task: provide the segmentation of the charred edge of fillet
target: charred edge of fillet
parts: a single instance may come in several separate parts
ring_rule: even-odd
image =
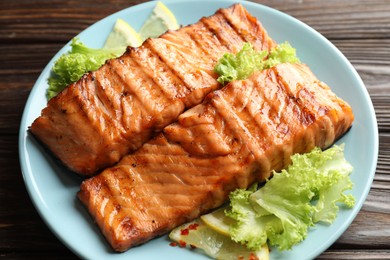
[[[351,131],[351,130],[353,126],[353,121],[352,124],[340,135],[336,136],[336,137],[333,143],[335,143],[342,138],[350,131]],[[325,147],[328,148],[330,147],[334,144],[329,145],[331,146]]]
[[[288,85],[284,80],[282,75],[280,74],[278,70],[274,69],[273,70],[277,78],[278,83],[283,86],[283,90],[289,98],[291,98],[297,105],[304,116],[302,117],[303,121],[300,120],[302,124],[306,125],[310,125],[314,124],[323,117],[328,117],[330,110],[326,107],[323,108],[323,105],[320,105],[320,110],[323,109],[324,113],[323,115],[318,115],[318,111],[314,111],[307,108],[300,98],[295,98],[294,94],[290,93]],[[342,127],[343,131],[336,131],[337,127],[344,124],[343,121],[338,121],[338,126],[333,126],[334,134],[333,142],[325,147],[325,149],[329,147],[346,134],[351,129],[353,122],[352,118],[351,124],[348,128]],[[334,101],[331,102],[335,105],[341,107],[345,106],[352,110],[347,102],[341,99],[339,99],[341,103]],[[311,85],[317,85],[319,88],[318,84],[321,83],[313,73],[314,78],[316,79],[310,82]],[[315,97],[313,100],[318,103],[318,101]],[[325,86],[331,90],[329,86],[325,84]],[[333,119],[329,118],[332,122],[333,124]],[[306,86],[303,90],[307,90]],[[334,94],[334,91],[329,92]]]
[[[117,252],[123,252],[133,247],[141,245],[153,239],[155,239],[164,235],[171,230],[163,227],[158,229],[154,230],[154,234],[153,238],[146,234],[144,234],[138,229],[134,227],[132,220],[128,217],[123,218],[121,225],[127,230],[128,230],[127,234],[131,234],[132,241],[129,245],[127,240],[122,242],[116,240],[115,235],[111,228],[106,229],[101,227],[105,226],[104,219],[97,218],[96,210],[91,210],[89,201],[91,196],[93,195],[88,187],[94,187],[92,190],[98,187],[93,184],[89,185],[80,185],[81,189],[77,193],[77,197],[79,200],[85,207],[93,218],[96,225],[99,229],[100,232],[106,240],[111,246],[112,249]],[[108,190],[111,190],[109,186],[106,186]]]
[[[288,90],[289,88],[288,84],[284,81],[283,75],[280,75],[278,71],[274,68],[271,68],[272,72],[275,74],[278,85],[282,86],[281,90],[285,93],[285,96],[289,98],[291,101],[295,103],[301,112],[301,113],[303,117],[300,118],[300,121],[303,125],[308,126],[314,123],[317,119],[316,115],[305,106],[303,102],[292,93]]]
[[[80,178],[80,180],[81,180],[85,179],[85,175],[79,174],[74,171],[62,162],[59,158],[55,153],[51,151],[51,149],[43,142],[31,131],[30,127],[28,127],[27,132],[27,138],[31,138],[31,141],[36,143],[40,145],[36,145],[37,148],[40,149],[41,153],[47,158],[49,162],[53,161],[55,166],[58,166],[72,174],[72,175]]]

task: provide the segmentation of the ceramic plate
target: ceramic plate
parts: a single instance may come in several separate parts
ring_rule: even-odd
[[[271,259],[312,259],[330,247],[350,224],[360,209],[369,191],[375,171],[378,152],[378,133],[376,120],[372,104],[365,86],[354,68],[338,49],[313,29],[288,15],[265,6],[249,2],[241,2],[250,12],[260,20],[272,38],[278,42],[289,41],[296,49],[301,61],[309,65],[318,78],[332,87],[333,91],[348,102],[352,107],[356,118],[352,128],[338,143],[345,143],[346,157],[354,167],[351,177],[355,185],[351,192],[356,198],[356,205],[353,209],[340,211],[336,220],[331,226],[319,225],[310,231],[306,240],[290,251],[282,252],[272,249]],[[26,104],[21,123],[19,145],[21,166],[26,186],[33,202],[45,222],[64,244],[80,257],[94,259],[207,259],[207,257],[192,251],[170,246],[166,236],[154,240],[120,254],[113,252],[88,214],[76,197],[81,179],[72,173],[68,173],[50,157],[46,151],[31,138],[27,131],[33,120],[39,116],[46,103],[45,92],[47,88],[47,80],[54,61],[70,48],[68,43],[53,58],[43,71],[33,88]],[[156,2],[148,2],[118,12],[103,19],[77,35],[87,46],[101,48],[117,17],[122,18],[131,24],[134,28],[139,29]],[[225,0],[214,1],[198,0],[168,0],[163,2],[174,12],[180,24],[184,25],[197,22],[202,16],[212,15],[218,8],[230,6],[235,1]]]

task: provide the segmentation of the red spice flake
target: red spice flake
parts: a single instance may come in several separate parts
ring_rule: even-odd
[[[179,241],[179,246],[182,247],[186,247],[186,242],[182,240]]]
[[[259,260],[257,256],[253,253],[251,253],[249,257],[249,260]]]
[[[197,247],[196,246],[191,244],[191,246],[190,244],[191,249],[196,249]]]
[[[188,228],[190,230],[196,230],[198,228],[199,224],[197,223],[192,223],[194,224],[190,224]]]
[[[182,229],[181,231],[181,235],[184,236],[189,234],[189,230],[187,227],[186,229]]]
[[[178,245],[177,242],[171,242],[169,245],[173,247],[176,247]]]

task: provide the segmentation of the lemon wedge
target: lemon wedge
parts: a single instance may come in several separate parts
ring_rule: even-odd
[[[225,212],[226,207],[222,207],[208,214],[203,215],[200,217],[203,222],[210,228],[219,233],[226,236],[229,236],[229,230],[230,226],[232,226],[234,222],[234,220],[229,217],[225,215],[224,210]]]
[[[105,43],[103,48],[108,49],[113,48],[124,47],[124,51],[127,46],[137,47],[141,45],[143,41],[142,41],[140,36],[127,22],[122,19],[118,18],[120,19],[117,19],[115,24],[112,30],[108,36]]]
[[[144,23],[139,32],[139,34],[143,42],[146,38],[154,38],[159,36],[164,33],[168,30],[175,30],[179,28],[179,26],[176,18],[169,8],[165,6],[162,2],[158,1],[156,5],[147,19]]]
[[[259,260],[269,260],[269,249],[267,244],[263,245],[260,250],[253,252],[246,247],[233,241],[229,237],[216,232],[207,225],[200,219],[196,220],[178,227],[171,231],[169,238],[177,242],[179,246],[183,247],[196,248],[201,249],[209,256],[216,259],[230,260],[243,259],[253,259],[255,255]]]

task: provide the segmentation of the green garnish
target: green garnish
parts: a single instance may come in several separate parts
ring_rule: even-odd
[[[225,84],[234,80],[240,80],[248,78],[253,72],[270,68],[281,63],[298,63],[300,62],[296,55],[295,49],[287,42],[280,44],[268,53],[266,50],[258,52],[254,50],[252,45],[249,43],[245,43],[242,48],[237,54],[225,53],[214,68],[214,71],[219,74],[218,80],[221,84]]]
[[[55,96],[70,84],[80,79],[86,72],[97,70],[100,66],[104,64],[107,59],[114,58],[124,53],[124,48],[112,49],[97,49],[89,48],[76,38],[73,38],[71,45],[71,50],[60,57],[55,63],[52,69],[52,74],[48,80],[49,87],[47,91],[47,98],[50,99]]]
[[[246,245],[249,249],[256,250],[268,241],[271,246],[277,246],[279,250],[286,250],[305,239],[308,233],[308,229],[318,222],[332,223],[336,217],[339,207],[336,203],[341,203],[348,207],[354,207],[355,200],[351,193],[347,195],[343,192],[353,187],[349,176],[352,171],[352,167],[344,158],[343,146],[335,146],[322,152],[318,147],[306,154],[296,154],[292,156],[292,164],[286,169],[278,173],[274,173],[272,178],[258,191],[238,189],[230,194],[231,208],[224,213],[235,221],[229,232],[233,240]]]

